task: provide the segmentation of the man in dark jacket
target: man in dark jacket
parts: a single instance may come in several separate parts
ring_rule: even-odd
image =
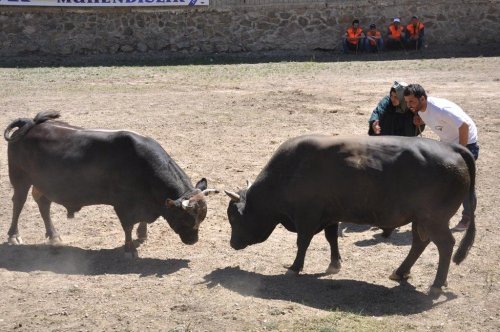
[[[383,135],[412,136],[416,136],[422,132],[425,126],[417,126],[413,123],[420,123],[418,118],[414,120],[415,115],[407,108],[403,94],[403,90],[408,85],[404,82],[399,82],[395,81],[390,90],[390,94],[381,99],[377,106],[373,111],[369,121],[369,135]]]

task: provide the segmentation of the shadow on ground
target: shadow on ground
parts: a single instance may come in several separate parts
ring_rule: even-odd
[[[209,53],[185,54],[161,52],[104,54],[90,55],[79,54],[68,56],[60,56],[40,54],[29,54],[25,55],[0,57],[0,68],[27,68],[50,67],[83,67],[106,66],[164,66],[187,65],[236,64],[279,62],[287,61],[298,62],[340,62],[363,61],[385,61],[419,59],[433,59],[462,57],[481,57],[500,56],[500,45],[493,44],[472,46],[468,45],[456,45],[452,47],[436,46],[416,51],[399,50],[374,53],[344,54],[336,49],[319,49],[299,51],[280,51],[224,53]]]
[[[418,291],[408,283],[396,284],[391,288],[361,281],[340,279],[327,279],[319,278],[323,275],[303,275],[299,276],[285,275],[263,275],[253,272],[244,271],[237,267],[228,267],[223,269],[218,269],[205,276],[205,281],[210,289],[218,285],[243,295],[266,299],[289,301],[319,309],[331,311],[338,310],[369,316],[406,315],[421,313],[445,302],[455,299],[456,295],[450,292],[444,293],[445,301],[436,302],[428,295]]]
[[[123,247],[112,249],[103,249],[99,250],[85,249],[69,246],[64,246],[56,247],[45,245],[25,245],[13,246],[5,243],[0,245],[0,267],[12,271],[26,272],[39,271],[49,271],[60,274],[81,275],[124,274],[138,274],[142,277],[149,276],[163,276],[171,274],[183,268],[187,268],[189,261],[182,259],[164,259],[144,258],[128,259],[124,258],[124,254]]]
[[[358,233],[365,232],[367,238],[362,240],[357,241],[354,243],[356,246],[363,247],[373,246],[382,243],[389,243],[393,245],[400,246],[404,246],[411,245],[412,241],[412,234],[411,230],[404,230],[402,231],[398,228],[393,230],[389,237],[384,237],[382,234],[382,230],[369,225],[361,225],[349,223],[341,222],[339,225],[339,233],[344,237],[349,237],[349,233]]]

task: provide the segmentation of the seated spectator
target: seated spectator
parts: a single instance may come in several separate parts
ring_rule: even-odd
[[[419,123],[418,119],[413,119],[419,115],[415,115],[407,108],[403,93],[407,83],[395,81],[393,85],[391,86],[389,95],[388,95],[381,99],[376,107],[373,111],[369,120],[369,129],[368,133],[370,136],[377,135],[417,136],[425,129],[423,125],[419,127],[414,124]]]
[[[379,52],[381,51],[383,47],[383,43],[382,36],[380,32],[376,27],[376,25],[372,23],[370,26],[370,28],[366,33],[366,48],[367,52],[373,52],[371,53]]]
[[[387,39],[385,45],[386,49],[404,49],[404,44],[403,44],[405,36],[404,29],[400,22],[400,19],[396,17],[390,25],[389,25],[387,33]]]
[[[413,16],[410,22],[406,27],[406,43],[408,48],[417,50],[421,48],[423,44],[424,40],[424,24],[419,20],[417,16]]]
[[[343,49],[345,54],[349,53],[349,51],[353,51],[357,53],[358,51],[362,51],[364,46],[364,40],[365,36],[362,29],[359,25],[359,20],[355,19],[352,23],[352,26],[347,29],[343,41]]]

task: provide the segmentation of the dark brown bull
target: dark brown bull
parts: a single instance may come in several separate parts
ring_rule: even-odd
[[[412,267],[431,240],[437,246],[439,253],[439,266],[431,291],[438,294],[446,281],[455,240],[449,228],[449,221],[466,197],[471,201],[475,183],[475,164],[473,156],[466,148],[427,139],[403,137],[357,137],[349,138],[325,136],[304,136],[287,141],[278,149],[250,187],[237,193],[226,191],[231,199],[227,211],[232,230],[230,244],[235,249],[242,249],[247,246],[265,241],[279,222],[291,232],[296,232],[298,249],[295,260],[288,271],[296,273],[302,270],[306,251],[313,236],[323,230],[331,248],[331,262],[326,273],[337,273],[341,267],[337,238],[339,221],[373,225],[385,229],[392,229],[412,222],[413,243],[407,257],[390,278],[399,280],[407,278]],[[464,260],[474,241],[475,225],[473,217],[471,223],[454,257],[454,261],[458,264]]]

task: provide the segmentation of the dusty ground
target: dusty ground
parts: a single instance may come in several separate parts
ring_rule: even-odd
[[[421,83],[431,95],[449,98],[463,107],[475,120],[479,129],[481,150],[478,165],[478,198],[476,242],[464,264],[451,266],[446,295],[434,301],[425,295],[436,273],[438,252],[431,244],[414,266],[409,284],[401,286],[387,278],[408,253],[410,240],[409,226],[403,227],[388,240],[382,240],[377,230],[348,226],[339,244],[344,262],[339,275],[322,276],[329,262],[329,249],[322,234],[315,237],[306,257],[304,273],[299,277],[285,276],[283,265],[292,263],[295,253],[295,235],[279,227],[266,242],[240,251],[233,251],[229,245],[230,230],[226,215],[228,198],[222,194],[210,198],[208,215],[201,228],[199,242],[192,246],[184,245],[161,218],[150,226],[149,240],[139,248],[140,259],[130,261],[123,258],[123,232],[112,209],[106,206],[86,207],[70,221],[60,206],[53,206],[53,219],[65,242],[65,247],[53,248],[45,245],[43,222],[33,200],[30,196],[20,218],[20,232],[26,244],[12,247],[5,243],[11,216],[11,188],[7,174],[6,142],[0,143],[0,232],[5,240],[0,246],[0,330],[38,331],[99,330],[224,331],[296,330],[300,331],[369,330],[500,331],[499,241],[500,133],[500,97],[500,57],[358,62],[282,63],[199,66],[0,69],[1,131],[17,117],[32,117],[41,110],[59,110],[66,122],[90,128],[130,129],[155,138],[187,172],[194,183],[206,176],[211,187],[233,190],[245,185],[245,179],[254,179],[278,145],[288,138],[307,133],[366,134],[368,117],[379,99],[387,94],[394,79]],[[459,220],[456,215],[451,221],[452,226]]]

